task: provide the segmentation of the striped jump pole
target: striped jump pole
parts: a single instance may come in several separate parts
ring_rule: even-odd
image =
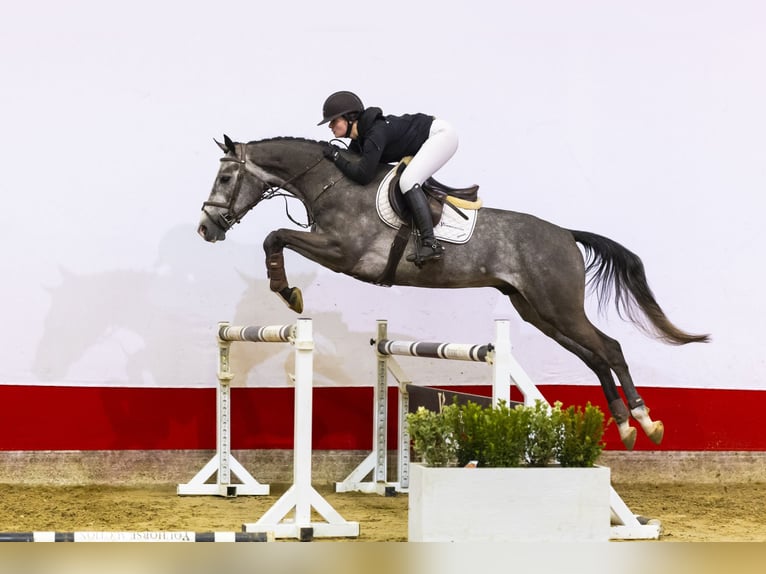
[[[492,350],[492,345],[476,345],[445,343],[439,343],[415,341],[394,341],[386,339],[377,340],[376,346],[377,352],[382,355],[389,356],[395,355],[469,361],[480,362],[487,362],[487,356]]]
[[[219,323],[218,336],[220,342],[228,343],[235,342],[290,342],[294,339],[296,330],[296,325],[245,326],[230,326],[229,323]]]
[[[377,320],[377,337],[370,342],[375,347],[377,358],[377,383],[374,389],[373,452],[341,482],[336,483],[336,492],[357,491],[387,494],[392,490],[407,491],[409,483],[409,447],[410,439],[405,418],[409,410],[409,394],[407,389],[413,382],[394,358],[400,356],[479,362],[485,363],[492,366],[492,403],[496,404],[501,400],[510,404],[510,385],[514,384],[522,393],[525,404],[533,404],[537,400],[546,400],[512,355],[510,339],[510,323],[506,320],[495,320],[495,342],[481,345],[472,344],[395,340],[388,339],[386,320]],[[387,397],[389,372],[396,379],[399,388],[398,415],[399,442],[397,451],[398,482],[393,483],[387,482],[387,422],[388,418]],[[372,482],[363,480],[371,474]]]
[[[178,485],[177,490],[178,495],[214,495],[231,497],[241,495],[268,495],[270,491],[269,486],[258,482],[231,453],[231,401],[230,386],[234,376],[231,372],[229,355],[232,342],[274,343],[288,343],[294,340],[296,325],[233,326],[226,322],[219,322],[217,331],[218,355],[217,378],[217,424],[216,455],[187,483]],[[232,473],[238,478],[240,482],[232,483]],[[214,483],[209,481],[214,475],[216,479]]]
[[[183,531],[86,531],[64,532],[36,531],[32,532],[0,532],[0,542],[88,542],[125,543],[136,542],[145,543],[149,542],[170,543],[219,542],[265,542],[269,540],[269,535],[265,532],[256,533],[238,532],[205,532]]]
[[[508,320],[495,320],[495,341],[485,345],[415,341],[401,341],[387,339],[387,321],[378,320],[378,338],[372,341],[376,349],[380,362],[386,363],[387,368],[393,361],[393,356],[423,357],[437,359],[469,361],[487,363],[493,367],[492,400],[495,405],[501,400],[510,403],[510,385],[513,384],[518,387],[524,397],[525,404],[533,404],[537,400],[545,400],[535,385],[512,355],[509,332],[510,325]]]

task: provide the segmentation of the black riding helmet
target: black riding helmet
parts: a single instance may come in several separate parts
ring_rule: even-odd
[[[323,119],[316,125],[321,125],[331,121],[339,117],[352,114],[355,116],[362,112],[364,108],[362,101],[357,95],[349,91],[339,91],[330,95],[325,101],[323,107]],[[346,119],[356,119],[350,117]]]

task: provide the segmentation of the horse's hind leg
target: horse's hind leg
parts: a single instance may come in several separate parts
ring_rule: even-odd
[[[660,444],[664,435],[664,424],[660,421],[653,421],[649,415],[649,410],[636,389],[620,346],[619,342],[596,329],[611,357],[610,363],[628,400],[631,415],[637,420],[648,437],[656,444]]]
[[[601,339],[607,352],[607,360],[611,369],[615,373],[628,402],[631,416],[638,421],[648,438],[656,444],[660,444],[664,435],[664,424],[660,421],[653,421],[649,415],[649,411],[642,398],[638,393],[632,379],[619,342],[593,327],[593,329]],[[620,402],[618,409],[625,411],[625,406]]]
[[[636,438],[636,430],[629,425],[630,414],[619,394],[609,365],[590,351],[563,334],[551,324],[543,320],[535,310],[520,293],[510,295],[511,302],[524,320],[538,328],[542,332],[578,357],[596,374],[606,398],[610,412],[617,425],[621,441],[628,450],[633,450]]]
[[[608,403],[609,409],[617,425],[621,439],[628,450],[632,449],[636,438],[636,433],[629,423],[630,414],[638,421],[650,439],[657,444],[661,442],[665,428],[661,421],[652,421],[642,399],[638,394],[633,383],[619,343],[604,334],[592,325],[583,312],[580,319],[578,331],[589,333],[592,340],[594,333],[597,337],[595,348],[589,349],[561,331],[558,327],[543,318],[521,294],[515,294],[510,296],[512,302],[524,320],[528,321],[568,350],[580,358],[596,375],[601,385]],[[630,406],[630,412],[620,397],[613,378],[612,371],[616,373]],[[597,353],[594,349],[602,351]]]
[[[600,338],[606,350],[608,364],[617,377],[624,392],[630,409],[630,415],[637,420],[650,440],[656,444],[660,444],[664,435],[664,424],[660,421],[653,421],[649,415],[649,411],[635,387],[626,361],[619,342],[603,333],[591,324],[592,329]],[[624,405],[620,406],[624,409]]]

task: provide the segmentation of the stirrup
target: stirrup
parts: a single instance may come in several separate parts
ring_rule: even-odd
[[[428,261],[433,261],[441,259],[445,248],[435,239],[429,244],[422,243],[419,241],[417,242],[413,253],[407,256],[406,260],[413,263],[418,267],[422,267],[423,264]]]

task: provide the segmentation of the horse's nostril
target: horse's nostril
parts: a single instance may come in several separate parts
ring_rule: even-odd
[[[205,225],[200,225],[198,229],[198,233],[201,237],[205,238],[206,237],[207,229]]]

